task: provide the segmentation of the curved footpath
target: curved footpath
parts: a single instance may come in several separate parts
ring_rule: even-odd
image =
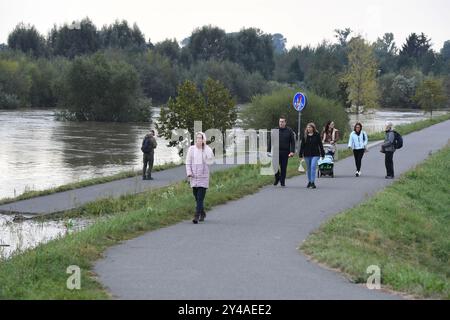
[[[321,178],[316,181],[318,189],[305,189],[307,181],[304,175],[288,179],[286,188],[267,186],[257,193],[216,207],[207,213],[206,221],[197,225],[187,221],[148,233],[108,249],[103,259],[97,262],[94,269],[103,285],[110,291],[114,298],[127,299],[395,299],[400,297],[351,283],[339,274],[322,268],[308,261],[298,250],[298,246],[314,230],[328,218],[363,201],[369,196],[389,185],[393,180],[385,180],[384,155],[375,147],[363,157],[362,177],[354,177],[355,170],[353,157],[338,161],[335,168],[336,178]],[[450,136],[450,120],[404,136],[404,147],[394,154],[395,173],[397,177],[404,172],[425,160],[431,152],[439,150],[448,143]]]

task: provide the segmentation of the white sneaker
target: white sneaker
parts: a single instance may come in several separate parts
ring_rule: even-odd
[[[359,177],[359,171],[356,171],[355,176],[358,177]]]

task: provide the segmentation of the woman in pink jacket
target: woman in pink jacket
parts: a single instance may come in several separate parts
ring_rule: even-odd
[[[190,180],[190,184],[193,189],[194,197],[196,201],[196,212],[193,221],[194,225],[200,221],[204,221],[206,214],[204,210],[204,200],[208,186],[209,188],[209,165],[214,162],[214,155],[212,150],[206,143],[206,135],[202,132],[198,132],[195,136],[196,141],[194,145],[190,146],[187,153],[186,162],[186,171],[187,175]]]

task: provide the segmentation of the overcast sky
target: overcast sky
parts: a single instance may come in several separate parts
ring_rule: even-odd
[[[54,24],[60,25],[81,19],[87,16],[100,28],[105,24],[109,24],[118,19],[126,19],[131,25],[136,22],[145,35],[147,41],[149,37],[153,43],[169,38],[175,38],[179,41],[190,35],[193,29],[209,24],[217,26],[228,32],[235,32],[244,27],[257,27],[267,33],[282,33],[287,39],[287,47],[310,44],[314,46],[325,39],[335,42],[333,29],[349,27],[372,42],[387,32],[393,32],[397,45],[401,46],[408,34],[423,32],[431,38],[434,50],[440,50],[445,40],[450,40],[450,0],[341,0],[337,1],[323,0],[190,0],[183,1],[167,0],[125,0],[0,0],[0,43],[6,43],[8,35],[18,22],[32,23],[45,36]]]

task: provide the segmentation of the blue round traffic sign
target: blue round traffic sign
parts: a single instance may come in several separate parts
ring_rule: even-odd
[[[300,112],[301,111],[306,107],[307,103],[307,99],[306,95],[300,92],[297,92],[294,97],[293,100],[293,106],[296,110]]]

